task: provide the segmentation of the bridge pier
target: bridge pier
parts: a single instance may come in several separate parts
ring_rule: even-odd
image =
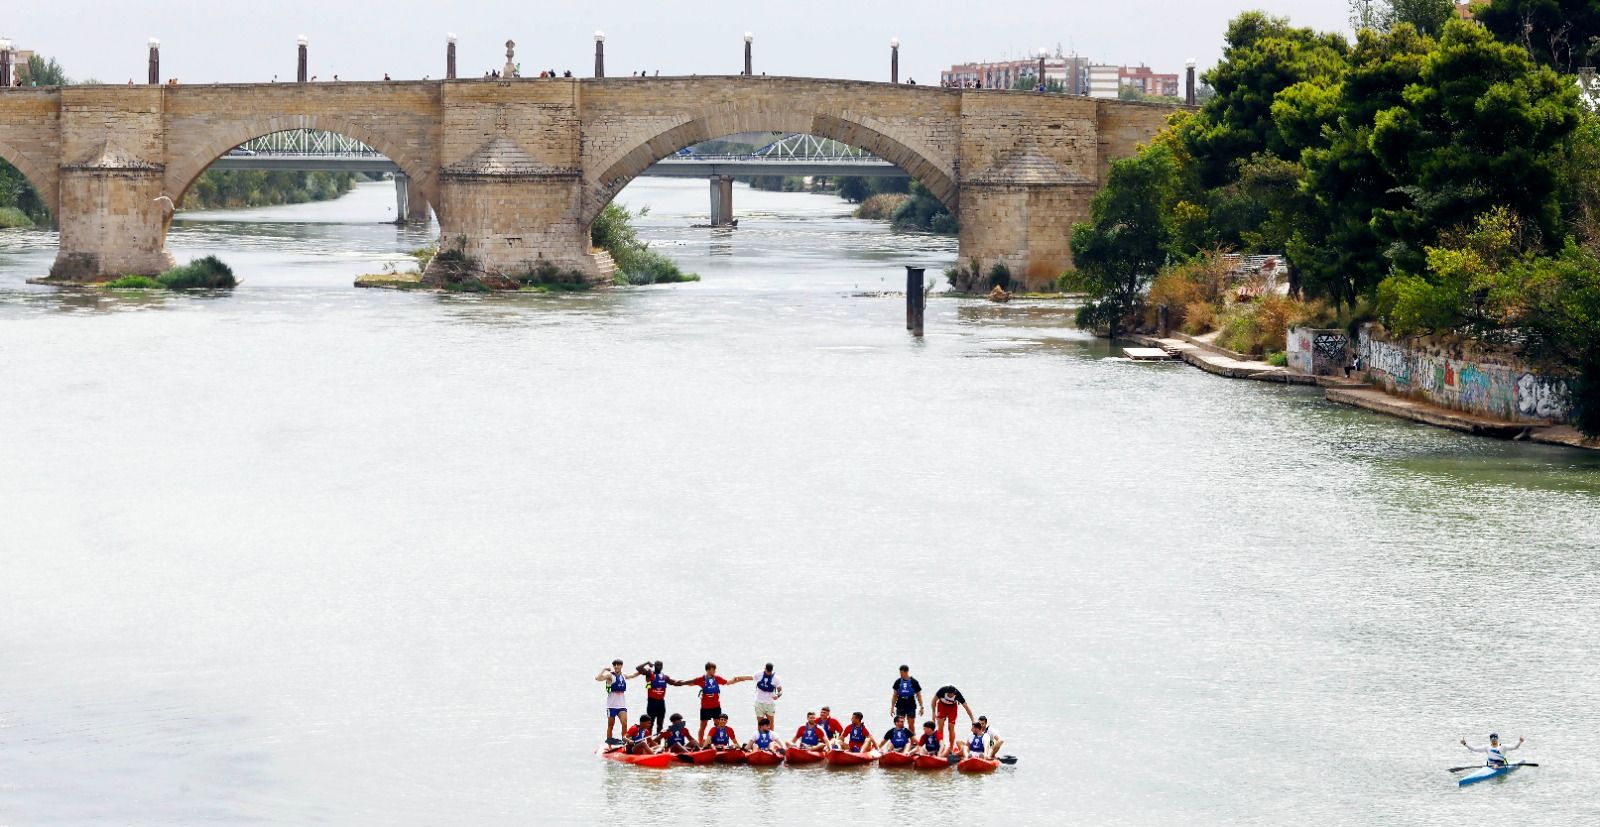
[[[396,224],[413,223],[425,224],[429,219],[429,207],[421,187],[403,172],[395,172],[394,177],[396,192]]]
[[[1010,275],[1008,289],[1038,290],[1050,287],[1058,277],[1072,267],[1070,241],[1073,225],[1089,219],[1089,203],[1098,188],[1098,183],[1021,183],[989,184],[978,181],[962,182],[959,196],[960,208],[959,261],[964,268],[976,260],[980,271],[976,282],[964,288],[978,293],[991,289],[994,281],[989,275],[995,263],[1002,263]]]
[[[719,175],[713,175],[710,179],[710,224],[714,227],[732,226],[733,216],[733,176]]]

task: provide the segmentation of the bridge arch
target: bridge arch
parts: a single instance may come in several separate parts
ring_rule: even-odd
[[[57,177],[38,164],[20,147],[7,140],[0,133],[0,157],[18,170],[32,187],[49,210],[52,218],[58,220],[59,191]]]
[[[231,123],[205,135],[196,148],[170,160],[166,175],[166,188],[177,205],[181,205],[186,194],[204,171],[234,148],[252,140],[276,133],[303,129],[335,133],[358,141],[378,151],[395,163],[421,190],[428,203],[438,212],[440,203],[433,161],[409,151],[410,145],[402,138],[375,131],[351,120],[329,114],[311,114],[256,118]]]
[[[649,167],[689,146],[730,135],[751,132],[768,132],[808,134],[860,148],[903,169],[955,214],[958,210],[958,190],[953,162],[942,162],[939,153],[870,116],[840,111],[809,111],[801,109],[764,109],[719,105],[690,114],[668,129],[635,137],[605,157],[594,168],[601,170],[586,183],[581,223],[586,228],[628,183],[645,172]]]

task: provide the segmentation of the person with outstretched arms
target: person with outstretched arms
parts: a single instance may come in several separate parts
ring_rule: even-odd
[[[905,717],[901,715],[896,715],[894,721],[894,727],[886,731],[879,742],[879,744],[883,751],[909,754],[915,746],[915,732],[907,727]]]
[[[776,728],[775,703],[782,695],[783,690],[781,682],[774,673],[774,667],[772,663],[766,663],[763,672],[756,676],[754,710],[757,719],[766,718]]]
[[[893,685],[891,700],[891,715],[905,715],[908,727],[915,729],[917,718],[923,710],[922,688],[917,680],[910,675],[909,665],[901,665],[899,669],[899,677]]]
[[[626,699],[627,679],[640,676],[637,672],[630,675],[624,675],[623,662],[620,658],[614,660],[610,668],[601,670],[594,680],[607,685],[607,721],[605,738],[608,745],[620,743],[614,738],[613,732],[618,720],[626,727]]]
[[[705,666],[705,673],[699,678],[691,683],[699,688],[701,703],[698,739],[704,741],[706,726],[722,714],[721,701],[721,688],[724,686],[752,680],[753,676],[740,676],[729,679],[716,675],[717,667],[715,663],[707,662]]]
[[[1523,744],[1525,739],[1519,736],[1517,744],[1507,747],[1501,746],[1497,733],[1491,733],[1488,737],[1488,744],[1483,747],[1472,747],[1463,737],[1460,743],[1471,751],[1485,755],[1485,767],[1503,767],[1507,765],[1506,753],[1516,750]]]
[[[962,693],[951,684],[939,688],[935,693],[934,710],[934,718],[940,730],[941,737],[949,743],[954,743],[957,738],[956,724],[958,708],[965,710],[970,723],[975,722],[975,718]]]
[[[646,682],[647,692],[647,704],[646,713],[651,716],[656,733],[661,732],[666,723],[667,715],[665,703],[667,686],[683,686],[684,682],[674,680],[664,674],[662,660],[652,663],[646,663],[636,667],[636,672],[642,676]]]

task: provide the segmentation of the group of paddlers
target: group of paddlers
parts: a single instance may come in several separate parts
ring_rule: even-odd
[[[995,757],[1003,741],[991,730],[987,716],[975,716],[960,690],[949,684],[934,691],[933,715],[917,733],[917,718],[925,712],[921,684],[903,664],[892,690],[890,711],[895,725],[876,738],[861,712],[854,712],[846,725],[833,718],[829,706],[805,713],[805,721],[789,741],[776,733],[776,705],[784,690],[769,662],[759,674],[728,677],[718,675],[716,664],[707,662],[704,674],[691,680],[674,680],[666,675],[661,661],[642,663],[628,674],[619,658],[594,678],[607,687],[606,745],[632,754],[736,750],[784,755],[789,748],[825,754],[832,750],[935,756],[943,758]],[[756,735],[745,742],[739,741],[722,706],[722,687],[747,681],[755,682]],[[682,714],[666,714],[665,695],[669,686],[696,686],[700,699],[699,730],[693,736]],[[646,712],[628,727],[626,692],[628,679],[642,678],[647,690]],[[957,734],[957,714],[964,709],[970,725],[970,734]],[[615,731],[619,720],[625,728],[619,739]]]

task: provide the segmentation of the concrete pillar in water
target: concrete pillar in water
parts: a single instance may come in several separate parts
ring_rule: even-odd
[[[732,176],[714,175],[710,177],[710,197],[711,213],[710,224],[715,227],[730,226],[733,219],[732,185],[733,181]]]
[[[396,192],[396,223],[426,223],[429,218],[429,208],[420,186],[403,172],[395,172],[394,177]]]
[[[917,337],[923,336],[925,305],[924,268],[907,265],[906,300],[907,321],[905,326]]]

